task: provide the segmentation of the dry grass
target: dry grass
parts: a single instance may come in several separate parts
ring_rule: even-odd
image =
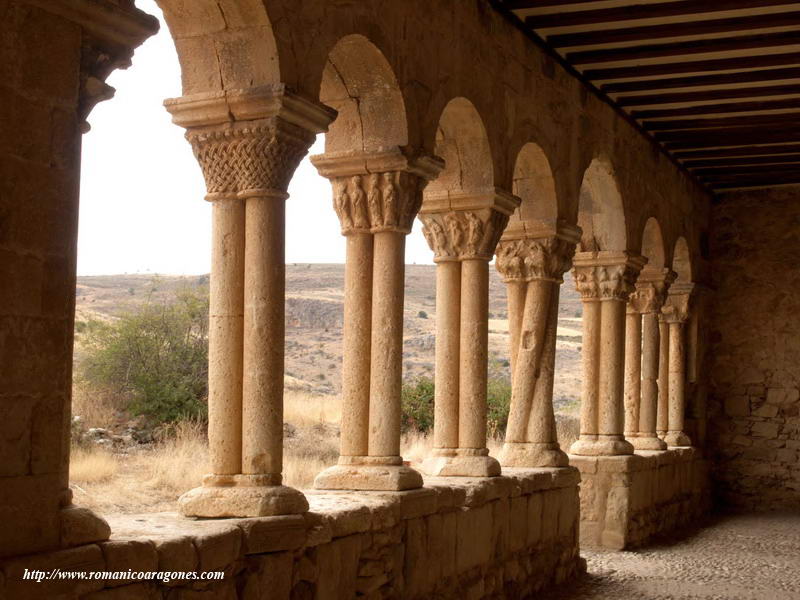
[[[132,458],[135,467],[145,475],[143,481],[147,486],[173,497],[199,485],[203,475],[209,472],[208,444],[203,423],[196,421],[185,421],[179,423],[166,434],[162,434],[161,438],[152,451],[137,454]]]
[[[568,414],[556,413],[556,426],[557,436],[561,449],[567,452],[574,441],[578,439],[580,431],[580,422],[579,418]]]
[[[72,415],[80,416],[86,428],[100,427],[107,428],[117,419],[122,408],[121,400],[118,394],[92,388],[79,382],[73,384],[72,397]]]
[[[320,423],[335,424],[339,423],[341,419],[341,401],[339,397],[314,394],[306,391],[287,390],[284,397],[284,421],[298,427],[312,427]]]
[[[106,449],[97,447],[89,448],[72,448],[70,459],[69,472],[70,480],[79,484],[93,484],[105,482],[115,476],[118,470],[119,463],[116,457]]]

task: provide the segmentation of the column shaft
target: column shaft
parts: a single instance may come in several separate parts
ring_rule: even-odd
[[[210,284],[209,363],[209,419],[208,434],[212,473],[216,475],[233,475],[241,472],[242,444],[243,303],[244,295],[245,208],[243,201],[237,199],[215,200],[212,210],[212,258]]]
[[[511,407],[506,435],[506,440],[512,442],[534,441],[525,439],[530,419],[535,390],[537,385],[546,337],[550,324],[551,298],[553,283],[549,281],[533,280],[528,283],[523,315],[519,330],[517,347],[513,367]]]
[[[346,237],[346,264],[345,269],[342,389],[341,456],[367,456],[369,451],[368,443],[370,387],[370,359],[372,311],[373,236],[369,233],[355,232]]]
[[[688,446],[692,443],[684,432],[685,410],[685,394],[686,372],[684,322],[671,321],[669,325],[670,356],[669,365],[669,405],[668,432],[665,440],[669,446]]]
[[[624,422],[623,397],[624,385],[625,316],[625,301],[610,299],[601,302],[600,369],[598,380],[599,402],[598,435],[621,440],[623,436]]]
[[[598,426],[598,390],[600,354],[601,349],[600,340],[601,302],[594,300],[584,300],[583,305],[582,363],[583,371],[581,402],[581,423],[580,428],[581,436],[588,436],[592,439],[596,438],[599,431]]]
[[[642,335],[642,353],[641,396],[638,429],[638,436],[633,440],[634,448],[641,450],[662,450],[666,448],[665,444],[656,436],[658,393],[659,350],[660,342],[658,315],[654,312],[647,312],[642,317],[643,322]]]
[[[627,312],[626,321],[624,403],[625,414],[624,427],[625,437],[631,439],[637,436],[639,428],[639,419],[641,396],[642,374],[641,370],[642,364],[642,315],[636,311]]]
[[[387,231],[374,234],[373,302],[371,348],[369,431],[369,456],[391,458],[393,462],[400,463],[400,438],[402,366],[404,287],[404,266],[405,234],[393,231]]]
[[[461,264],[458,260],[438,262],[436,269],[437,284],[436,297],[435,389],[434,444],[435,449],[452,449],[453,453],[459,444],[459,394],[461,295]]]
[[[511,281],[507,283],[507,296],[509,327],[510,347],[510,361],[512,382],[513,382],[514,372],[519,344],[519,338],[522,322],[526,296],[527,294],[528,282],[520,281]]]
[[[459,403],[459,448],[483,449],[486,447],[487,415],[486,399],[488,370],[488,261],[481,259],[467,259],[462,261],[461,274],[460,376]]]
[[[246,202],[245,292],[244,313],[244,349],[242,474],[270,474],[273,486],[280,484],[282,465],[284,340],[285,328],[285,260],[284,256],[285,194],[250,197]]]
[[[670,354],[669,327],[668,323],[660,319],[659,322],[659,355],[658,388],[657,425],[657,432],[659,437],[663,438],[666,434],[668,430],[669,398],[669,358]]]

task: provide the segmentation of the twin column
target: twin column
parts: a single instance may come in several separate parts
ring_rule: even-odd
[[[403,464],[400,447],[405,241],[422,202],[422,191],[429,180],[435,178],[442,166],[440,161],[426,157],[410,159],[398,150],[370,155],[323,155],[311,159],[321,174],[331,180],[334,193],[334,206],[347,242],[345,275],[344,358],[343,367],[341,449],[338,464],[320,473],[314,481],[318,489],[401,490],[421,487],[422,479],[419,473]]]
[[[671,287],[662,311],[662,334],[668,335],[668,356],[662,360],[662,379],[666,384],[667,396],[664,409],[664,416],[659,427],[666,427],[663,439],[669,447],[691,446],[691,441],[685,431],[685,412],[686,396],[685,392],[686,376],[686,344],[685,325],[688,321],[694,285],[687,282],[676,282]]]
[[[309,507],[302,493],[282,485],[283,380],[284,361],[284,213],[289,180],[319,131],[324,131],[335,114],[328,109],[295,96],[278,87],[184,97],[166,102],[175,122],[187,128],[187,137],[202,168],[207,188],[206,199],[212,202],[212,254],[209,344],[209,445],[212,473],[204,477],[203,484],[180,497],[180,509],[186,515],[206,517],[261,516],[303,512]]]
[[[579,439],[572,445],[569,453],[579,455],[621,455],[633,453],[633,446],[624,437],[623,385],[624,381],[626,306],[637,276],[646,262],[644,258],[624,252],[578,252],[573,260],[576,286],[583,299],[583,337],[582,346],[583,376],[581,410],[581,431]]]
[[[668,269],[660,269],[647,266],[641,271],[628,305],[626,335],[625,386],[625,436],[637,450],[665,450],[667,446],[657,435],[657,416],[659,389],[660,347],[659,315],[666,298],[666,292],[676,275]]]
[[[529,235],[520,239],[505,239],[500,242],[496,264],[507,285],[509,325],[511,345],[512,394],[508,425],[500,464],[509,467],[559,467],[568,465],[567,457],[558,444],[552,398],[553,390],[560,286],[563,281],[563,274],[571,267],[575,246],[581,236],[578,228],[562,224],[557,234]]]
[[[490,456],[486,444],[488,341],[489,262],[510,216],[519,204],[519,199],[505,192],[495,190],[490,193],[453,198],[426,197],[420,217],[424,224],[423,231],[437,263],[434,447],[431,455],[423,462],[423,470],[430,475],[486,477],[500,475],[500,464]]]

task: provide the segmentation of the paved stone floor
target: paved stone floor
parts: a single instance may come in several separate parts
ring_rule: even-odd
[[[720,517],[698,532],[680,539],[629,552],[596,552],[585,550],[581,553],[587,559],[588,573],[585,579],[547,597],[553,600],[640,600],[800,600],[800,512],[793,514],[768,514]]]

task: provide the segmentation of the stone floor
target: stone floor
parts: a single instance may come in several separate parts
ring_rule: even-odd
[[[800,512],[792,514],[767,514],[720,517],[693,535],[630,552],[605,552],[581,551],[587,560],[589,573],[585,579],[548,597],[552,600],[586,600],[590,599],[617,600],[800,600]]]

